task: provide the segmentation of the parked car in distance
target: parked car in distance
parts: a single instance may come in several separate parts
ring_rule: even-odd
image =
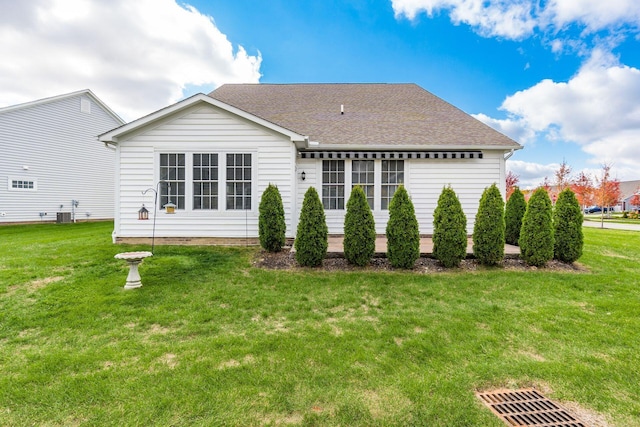
[[[605,213],[610,212],[614,212],[614,208],[612,207],[605,207],[603,208],[599,206],[590,206],[592,207],[585,208],[584,211],[585,214],[599,213],[604,211]]]

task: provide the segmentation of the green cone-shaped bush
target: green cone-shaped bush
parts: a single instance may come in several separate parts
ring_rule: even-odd
[[[374,219],[364,191],[361,186],[355,186],[352,190],[350,197],[347,203],[347,210],[345,216],[343,245],[345,257],[349,263],[359,266],[363,266],[368,264],[375,251],[375,244],[376,236]]]
[[[475,222],[473,234],[473,253],[480,263],[484,265],[494,265],[501,261],[504,257],[505,233],[504,208],[504,203],[499,190],[495,183],[484,191],[481,197],[478,210],[475,218]]]
[[[552,206],[547,192],[544,188],[540,188],[534,192],[529,201],[523,220],[519,241],[521,257],[527,264],[535,266],[544,266],[549,260],[553,259],[554,253],[554,240],[552,218]]]
[[[454,267],[459,265],[460,261],[466,257],[467,240],[466,225],[466,217],[463,211],[460,203],[453,189],[449,186],[444,188],[438,200],[437,206],[434,212],[433,251],[433,256],[437,259],[446,267]]]
[[[281,251],[285,244],[285,236],[286,228],[284,208],[280,192],[276,186],[270,184],[262,194],[259,209],[259,238],[262,248],[270,252],[277,252]]]
[[[526,210],[526,202],[523,194],[517,186],[506,203],[505,216],[505,242],[511,245],[518,245],[519,238],[522,225],[522,220]]]
[[[386,229],[387,245],[387,257],[391,265],[395,268],[403,268],[408,269],[413,267],[420,254],[420,240],[418,223],[416,217],[414,207],[405,188],[401,185],[396,191],[389,205],[389,218]]]
[[[567,263],[572,263],[581,257],[583,248],[583,233],[582,229],[583,215],[578,201],[573,192],[569,189],[565,189],[559,195],[555,207],[553,216],[554,222],[554,237],[555,241],[554,252],[554,258]]]
[[[321,265],[323,260],[326,256],[328,244],[328,230],[323,206],[317,192],[314,187],[310,187],[305,194],[301,211],[294,244],[296,261],[303,266],[315,267]]]

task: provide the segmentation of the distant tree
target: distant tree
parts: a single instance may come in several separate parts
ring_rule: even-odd
[[[277,252],[281,251],[285,244],[285,236],[286,228],[284,208],[280,193],[276,186],[269,184],[262,195],[259,207],[259,238],[261,246],[267,251],[272,252]]]
[[[526,202],[523,194],[517,186],[515,189],[511,197],[507,200],[505,211],[505,242],[511,245],[518,245],[518,242],[522,225],[522,220],[526,210]]]
[[[396,191],[389,205],[389,218],[386,229],[387,245],[387,257],[391,265],[395,268],[403,268],[408,269],[413,267],[420,254],[420,239],[418,223],[413,204],[405,188],[402,184]]]
[[[621,197],[620,184],[619,180],[611,178],[610,171],[612,167],[608,164],[603,164],[600,177],[597,179],[598,185],[595,198],[598,205],[604,208],[608,208],[617,205],[619,202]],[[603,228],[604,214],[605,209],[602,209],[601,214],[601,228]]]
[[[629,201],[630,204],[636,207],[636,211],[640,209],[640,188],[639,186],[636,190],[636,191]]]
[[[543,189],[548,193],[546,194],[550,194],[551,190],[551,184],[548,177],[546,176],[545,176],[542,182],[538,187],[538,189],[541,188]]]
[[[590,205],[594,204],[594,193],[595,189],[593,183],[592,178],[583,171],[581,171],[573,181],[571,185],[571,188],[583,209]]]
[[[480,263],[484,265],[495,265],[504,258],[505,238],[504,202],[501,194],[495,183],[493,185],[485,189],[481,197],[478,210],[475,218],[475,222],[473,234],[473,253]]]
[[[461,260],[466,257],[467,240],[466,225],[466,218],[459,200],[453,189],[449,186],[443,189],[438,201],[434,214],[433,249],[433,256],[441,262],[446,267],[454,267],[459,265]]]
[[[301,210],[296,236],[294,243],[296,261],[303,266],[315,267],[321,265],[326,255],[328,246],[328,230],[323,206],[317,192],[314,187],[310,187],[305,194]]]
[[[567,164],[566,160],[563,160],[558,169],[555,173],[555,184],[557,192],[561,192],[565,189],[570,187],[571,183],[570,175],[572,168]]]
[[[508,200],[511,196],[515,189],[516,189],[519,182],[519,176],[513,172],[509,171],[506,176],[506,199]]]
[[[552,207],[548,194],[543,188],[539,188],[534,192],[529,201],[527,207],[523,220],[519,241],[521,257],[527,264],[535,266],[543,266],[554,257],[554,243],[552,213]]]
[[[579,259],[582,254],[583,246],[583,234],[582,229],[583,217],[582,210],[575,195],[569,188],[561,192],[556,203],[553,214],[554,232],[554,258],[564,262],[571,263]]]
[[[344,222],[344,234],[343,245],[345,257],[349,263],[359,266],[363,266],[368,264],[375,251],[375,244],[376,236],[374,219],[365,194],[361,186],[355,186],[352,190],[351,194],[347,203],[347,209]]]

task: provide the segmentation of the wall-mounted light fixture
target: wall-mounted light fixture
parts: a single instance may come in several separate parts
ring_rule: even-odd
[[[305,181],[306,177],[306,173],[303,171],[302,170],[300,177],[301,175],[301,180],[304,181]]]

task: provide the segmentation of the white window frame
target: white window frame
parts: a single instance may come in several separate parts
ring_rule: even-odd
[[[408,180],[410,175],[411,161],[407,159],[373,159],[374,163],[374,181],[373,185],[374,191],[374,206],[372,210],[375,214],[388,214],[388,209],[382,209],[382,161],[387,160],[399,160],[403,161],[404,169],[403,185],[406,190],[410,192],[410,186]],[[345,205],[344,209],[329,209],[325,208],[325,214],[332,215],[333,212],[339,213],[346,211],[346,205],[350,196],[350,193],[354,185],[352,176],[353,172],[353,161],[360,160],[373,160],[371,159],[317,159],[316,165],[316,174],[319,178],[317,184],[320,190],[319,195],[322,203],[323,167],[323,160],[344,160],[345,164],[345,177],[344,181],[345,191]]]
[[[36,192],[38,188],[38,183],[36,178],[11,176],[8,179],[7,186],[9,191],[24,192]],[[20,187],[13,187],[14,182],[30,183],[32,184],[30,188]]]
[[[251,211],[254,203],[253,178],[254,159],[251,153],[238,153],[226,152],[225,157],[225,210],[230,211]],[[243,189],[240,195],[236,194],[230,195],[228,189],[229,185],[242,186]],[[248,195],[249,201],[249,208],[246,208],[246,201],[247,195],[245,191],[248,181],[250,194]],[[247,179],[246,171],[247,167],[245,163],[246,156],[249,156],[250,163],[248,167],[249,169],[249,179]],[[234,156],[234,165],[229,164],[229,156]],[[242,200],[242,208],[236,207],[238,199]],[[233,197],[233,207],[230,206],[228,197]],[[243,163],[240,165],[236,164],[239,155]],[[231,166],[234,176],[231,180],[229,176]],[[237,176],[240,171],[240,177]]]
[[[258,150],[252,150],[228,149],[220,150],[192,149],[193,150],[156,150],[155,155],[154,178],[157,183],[160,179],[160,154],[185,154],[185,208],[178,211],[183,215],[195,217],[227,216],[231,217],[248,213],[255,213],[258,205],[257,192],[258,187],[257,183],[258,155]],[[226,186],[227,182],[226,177],[226,154],[251,154],[251,209],[227,209],[226,202]],[[193,186],[194,182],[193,177],[193,154],[218,154],[218,209],[194,209],[193,200],[194,195]],[[158,203],[160,203],[160,194],[158,194]],[[157,205],[160,211],[161,206]]]
[[[379,196],[380,204],[380,211],[388,211],[393,195],[397,189],[401,185],[405,185],[406,177],[406,168],[407,162],[403,159],[381,159],[380,162],[380,197]],[[402,172],[402,181],[400,182],[396,181],[395,183],[383,183],[382,177],[384,172],[382,166],[385,161],[388,162],[402,162],[403,167]],[[383,208],[383,199],[382,188],[386,186],[387,187],[396,187],[392,195],[388,196],[384,199],[388,199],[388,202],[386,208]],[[395,172],[397,174],[397,167]]]
[[[220,153],[214,153],[208,152],[204,153],[200,152],[195,152],[190,154],[193,163],[191,167],[192,175],[191,183],[192,195],[191,194],[192,208],[195,211],[217,211],[220,207],[220,158]],[[215,188],[215,194],[196,194],[196,185],[200,186],[201,191],[207,184],[210,188],[210,193],[212,188]],[[195,156],[201,156],[201,161],[204,155],[209,157],[209,165],[195,165]],[[208,170],[209,179],[203,179],[202,175],[205,170]],[[203,203],[208,197],[210,205],[209,207],[202,207]],[[196,180],[195,175],[196,169],[200,169],[200,178]],[[195,207],[197,197],[201,200],[200,208]],[[211,164],[214,155],[215,157],[216,165]],[[212,207],[211,202],[215,199],[215,207]],[[215,177],[212,176],[213,169],[215,169]]]
[[[347,188],[351,188],[351,162],[344,159],[324,159],[320,161],[320,170],[321,192],[320,197],[325,211],[342,211],[346,209],[346,205],[349,197],[347,193]],[[330,169],[325,172],[324,168],[325,162],[336,162],[337,166],[341,161],[343,166],[342,172],[337,167],[335,171]],[[331,187],[335,187],[337,194],[336,196],[327,195],[329,207],[325,206],[325,186]],[[324,178],[325,173],[329,174],[330,178],[329,182],[325,183]],[[330,207],[332,198],[336,200],[336,207],[332,208]],[[331,182],[331,177],[333,173],[336,177],[336,182]],[[342,182],[338,182],[340,173],[342,173]],[[342,188],[342,195],[339,194],[340,185]],[[342,198],[342,206],[339,208],[339,202]]]
[[[184,169],[184,179],[177,178],[167,180],[170,182],[161,182],[159,187],[160,191],[158,195],[159,210],[164,210],[164,205],[170,202],[176,205],[176,210],[187,210],[187,195],[188,171],[187,158],[190,157],[187,153],[179,152],[162,152],[158,154],[157,172],[160,176],[160,180],[164,180],[161,174],[160,169],[163,167],[175,167],[177,171],[179,167]],[[161,158],[163,155],[174,156],[184,156],[184,163],[182,166],[178,165],[172,166],[161,166]],[[184,189],[184,194],[178,194],[178,190],[170,183],[181,183],[182,181]],[[180,207],[180,198],[183,202],[183,206]]]
[[[358,184],[364,191],[371,209],[374,210],[376,205],[376,194],[378,194],[376,191],[376,161],[373,159],[351,159],[351,190]],[[356,174],[360,177],[367,177],[369,173],[373,173],[373,180],[370,182],[354,182],[354,175]],[[353,167],[356,162],[363,164],[369,164],[372,166],[372,170],[360,170],[356,172]],[[372,194],[368,194],[368,189],[370,189]]]

